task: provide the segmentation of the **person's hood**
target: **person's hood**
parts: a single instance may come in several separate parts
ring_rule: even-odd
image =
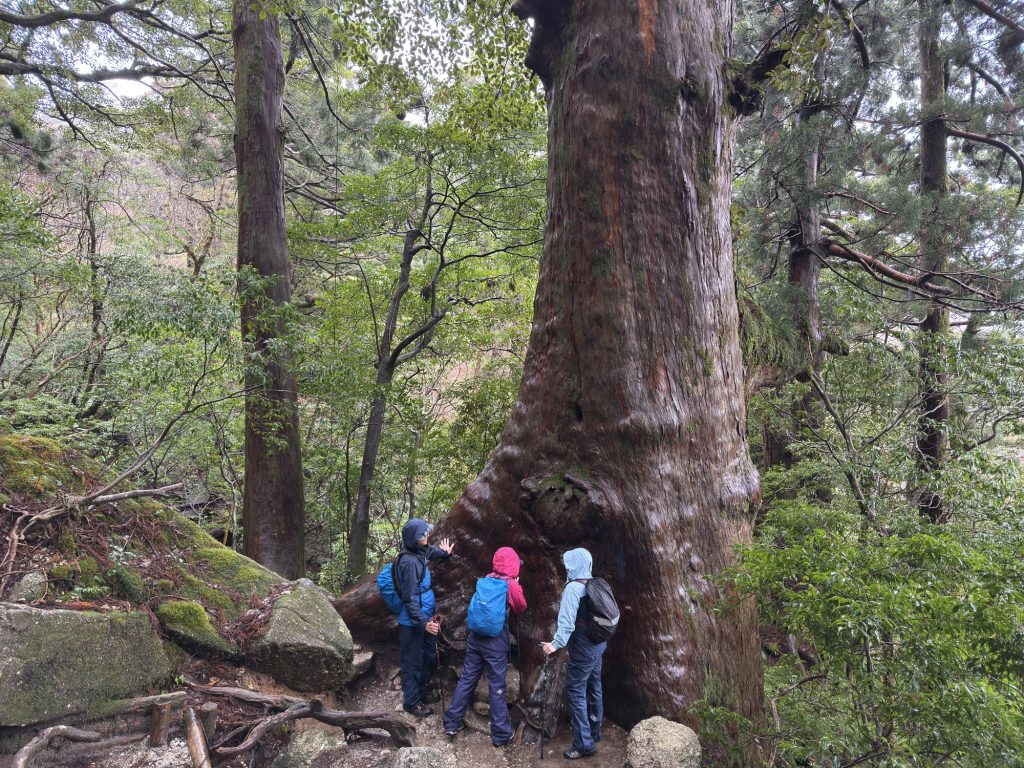
[[[403,546],[408,550],[412,552],[418,552],[421,548],[418,543],[421,538],[428,534],[432,527],[429,523],[421,519],[415,518],[410,520],[403,526],[402,533]]]
[[[567,571],[567,579],[570,581],[576,579],[588,579],[592,578],[592,557],[589,551],[584,548],[579,548],[568,551],[564,554],[562,559]]]
[[[510,547],[501,547],[494,553],[492,564],[494,573],[511,578],[518,577],[520,570],[520,559],[516,551]]]

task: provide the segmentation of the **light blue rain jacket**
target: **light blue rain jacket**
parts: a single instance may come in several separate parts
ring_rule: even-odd
[[[566,568],[568,579],[561,598],[556,630],[552,643],[557,648],[562,648],[566,646],[575,627],[577,614],[580,602],[585,593],[585,585],[573,580],[592,578],[592,556],[586,548],[577,548],[564,553],[562,560]]]

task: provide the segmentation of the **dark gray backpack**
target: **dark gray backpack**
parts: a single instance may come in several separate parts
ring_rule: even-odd
[[[588,639],[594,643],[602,643],[610,639],[617,629],[620,617],[619,609],[610,586],[607,581],[601,578],[592,578],[587,580],[581,579],[577,580],[585,585],[585,596],[581,601],[577,618],[577,626],[581,625]]]

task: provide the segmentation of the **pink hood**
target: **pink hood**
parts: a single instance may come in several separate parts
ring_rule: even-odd
[[[520,558],[514,549],[510,547],[502,547],[496,551],[493,557],[493,571],[497,574],[510,578],[514,578],[518,576],[520,572]]]

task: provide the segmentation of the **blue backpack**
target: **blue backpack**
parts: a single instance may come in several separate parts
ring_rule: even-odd
[[[477,586],[469,606],[467,618],[468,628],[476,634],[487,637],[497,637],[505,627],[508,593],[508,585],[505,580],[486,577],[477,580]]]
[[[396,577],[398,560],[404,555],[413,554],[409,552],[400,552],[393,562],[383,568],[377,578],[377,585],[378,591],[387,606],[392,613],[399,614],[403,606],[403,600],[396,584]],[[422,582],[426,566],[418,557],[423,568],[418,574],[417,583]]]

